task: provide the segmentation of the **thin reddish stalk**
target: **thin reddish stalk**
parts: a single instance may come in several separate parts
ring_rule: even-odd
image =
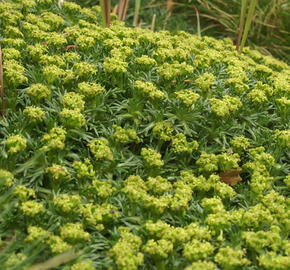
[[[119,5],[119,7],[118,20],[122,20],[124,7],[124,1],[126,0],[120,0]]]
[[[129,0],[125,0],[125,5],[122,16],[122,21],[126,20],[125,19],[126,13],[127,13],[128,5]]]
[[[2,118],[4,118],[5,114],[4,92],[3,76],[3,72],[2,57],[2,50],[0,46],[0,78],[1,90],[1,94],[2,110]]]
[[[106,22],[108,28],[110,25],[110,13],[108,3],[108,1],[104,1],[105,8],[106,18]]]

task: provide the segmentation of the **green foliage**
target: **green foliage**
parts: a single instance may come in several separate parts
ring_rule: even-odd
[[[199,37],[182,31],[174,34],[167,31],[154,32],[139,28],[128,28],[112,16],[110,29],[103,27],[100,7],[83,8],[73,3],[64,3],[61,9],[55,0],[10,0],[0,3],[0,43],[3,48],[6,114],[0,122],[0,261],[2,269],[21,270],[38,263],[57,262],[56,269],[220,269],[289,269],[289,263],[289,154],[289,95],[290,67],[283,62],[246,48],[239,54],[230,39],[217,40],[206,36]],[[243,180],[233,186],[226,184],[225,174],[229,179],[236,177]],[[62,260],[63,256],[72,249],[76,251],[75,255]]]

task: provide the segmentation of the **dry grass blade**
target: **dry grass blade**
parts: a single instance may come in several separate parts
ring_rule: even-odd
[[[173,11],[173,9],[175,4],[173,0],[167,0],[167,5],[166,3],[167,10],[171,11],[169,12],[172,13]]]
[[[201,37],[201,34],[200,21],[199,13],[197,8],[194,4],[193,6],[195,10],[197,21],[197,32],[199,37]]]
[[[118,20],[121,20],[123,15],[124,6],[125,4],[125,0],[120,0],[119,3],[119,9],[118,16]]]
[[[136,27],[138,22],[139,13],[141,4],[141,0],[135,0],[135,9],[134,13],[133,26]]]
[[[113,9],[112,12],[112,14],[117,15],[118,5],[119,4],[116,4]]]
[[[1,91],[1,95],[2,111],[2,118],[4,118],[5,111],[4,96],[4,89],[3,76],[3,72],[2,57],[2,50],[0,46],[0,79]]]
[[[46,270],[53,269],[76,258],[80,255],[72,250],[69,251],[64,253],[56,256],[42,263],[37,264],[30,267],[26,270]]]
[[[156,18],[156,14],[154,14],[152,19],[151,30],[154,31],[155,27]]]
[[[241,8],[240,21],[238,37],[237,39],[236,50],[239,51],[240,44],[242,36],[242,35],[244,24],[246,12],[246,8],[248,3],[248,0],[242,0]]]
[[[63,4],[64,0],[59,0],[58,3],[59,8],[61,8],[62,4]]]
[[[127,13],[129,0],[125,0],[125,5],[122,16],[122,21],[124,21]]]

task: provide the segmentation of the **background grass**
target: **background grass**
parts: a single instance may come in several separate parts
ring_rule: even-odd
[[[218,0],[214,1],[208,0],[143,0],[141,3],[139,22],[142,20],[142,27],[151,27],[152,17],[156,14],[155,30],[167,29],[173,32],[183,30],[197,35],[197,24],[196,13],[193,6],[196,6],[200,14],[201,34],[218,38],[230,37],[235,43],[238,35],[240,11],[241,5],[240,0]],[[265,54],[271,54],[289,64],[290,60],[290,37],[289,33],[290,25],[290,6],[288,0],[259,0],[256,6],[253,21],[249,33],[246,45],[259,50]],[[132,25],[134,16],[135,1],[130,0],[128,10],[125,21],[127,25]],[[99,0],[84,0],[86,1],[77,0],[78,4],[85,6],[91,6],[99,4]],[[112,0],[112,8],[119,3],[119,0]]]

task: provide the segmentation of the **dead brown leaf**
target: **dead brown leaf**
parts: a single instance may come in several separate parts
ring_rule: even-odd
[[[221,180],[226,183],[232,186],[236,185],[237,183],[242,181],[242,177],[241,179],[240,174],[242,170],[241,168],[237,168],[237,169],[230,170],[219,174]]]

